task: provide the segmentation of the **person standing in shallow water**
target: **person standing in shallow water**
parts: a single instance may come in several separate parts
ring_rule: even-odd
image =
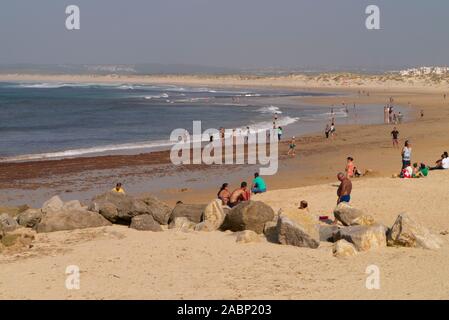
[[[296,145],[295,141],[295,137],[292,137],[292,139],[289,145],[289,149],[287,153],[288,156],[295,156]]]
[[[330,128],[329,124],[326,124],[325,131],[325,135],[327,140],[329,138]]]

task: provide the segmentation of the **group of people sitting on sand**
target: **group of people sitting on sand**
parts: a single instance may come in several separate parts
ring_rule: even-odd
[[[247,182],[243,181],[240,186],[241,187],[234,190],[235,191],[230,192],[228,183],[224,183],[218,192],[217,197],[221,200],[223,205],[228,206],[231,208],[244,201],[249,201],[251,197],[251,194],[256,194],[263,193],[267,191],[266,184],[263,178],[256,172],[253,179],[251,189],[248,188]]]
[[[402,178],[418,178],[425,177],[429,174],[429,170],[442,170],[449,169],[449,155],[447,151],[443,152],[440,158],[435,162],[435,166],[433,167],[426,166],[424,163],[414,163],[412,167],[411,163],[411,159],[412,149],[411,144],[409,140],[406,140],[401,154],[402,156],[402,167],[401,172],[399,176]]]

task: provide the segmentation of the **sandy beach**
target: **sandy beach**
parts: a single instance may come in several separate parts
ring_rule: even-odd
[[[288,140],[281,145],[280,168],[275,176],[265,177],[270,191],[253,197],[270,205],[275,211],[295,208],[302,199],[308,200],[312,214],[331,216],[335,206],[337,184],[336,173],[344,170],[346,157],[351,155],[361,171],[369,170],[369,175],[353,180],[353,205],[371,214],[377,222],[391,226],[399,213],[406,212],[443,239],[444,245],[438,250],[387,247],[340,259],[332,256],[332,243],[322,242],[317,250],[269,243],[261,237],[261,243],[236,244],[236,234],[231,232],[180,232],[172,229],[161,232],[143,232],[120,226],[37,234],[31,250],[11,255],[0,255],[0,298],[25,299],[354,299],[449,299],[449,275],[446,266],[449,256],[449,249],[446,232],[449,228],[445,213],[449,196],[447,186],[449,171],[432,172],[424,179],[392,179],[392,174],[398,173],[401,165],[400,149],[392,148],[390,133],[393,126],[384,124],[370,125],[351,124],[339,127],[334,140],[326,140],[322,132],[298,137],[297,157],[287,157]],[[129,193],[135,195],[150,192],[172,206],[179,200],[189,203],[207,203],[213,199],[219,187],[225,180],[235,186],[244,178],[249,181],[255,168],[191,166],[175,168],[169,166],[167,152],[136,155],[122,155],[17,163],[0,164],[1,206],[40,203],[58,193],[64,200],[88,199],[111,188],[119,176]],[[406,139],[412,142],[413,149],[412,162],[423,162],[431,166],[448,147],[449,101],[443,98],[448,83],[430,84],[422,79],[411,84],[405,80],[385,79],[381,81],[378,76],[343,77],[336,79],[301,76],[259,78],[236,76],[218,77],[196,76],[74,76],[0,75],[0,81],[36,81],[154,83],[217,86],[252,86],[297,88],[316,91],[344,92],[348,105],[384,104],[393,96],[394,104],[410,108],[410,112],[404,123],[398,124],[401,147]],[[65,267],[72,264],[81,266],[81,290],[67,290],[65,286]],[[377,264],[381,273],[381,289],[369,290],[365,287],[366,267]],[[300,98],[305,102],[318,105],[341,105],[342,96]],[[177,188],[170,187],[170,180],[179,181]],[[425,117],[419,117],[422,109]]]
[[[408,248],[393,248],[389,247],[358,254],[354,257],[336,258],[331,255],[331,243],[322,242],[318,250],[279,245],[266,242],[241,244],[235,242],[235,234],[226,232],[199,232],[187,233],[171,230],[156,233],[139,231],[120,226],[39,234],[34,247],[28,252],[11,256],[0,256],[1,273],[0,278],[0,298],[27,299],[271,299],[449,299],[448,273],[446,266],[449,255],[447,236],[441,236],[446,244],[438,251]],[[378,178],[359,180],[354,183],[354,205],[367,210],[380,222],[391,225],[399,212],[408,212],[436,233],[449,230],[449,224],[444,217],[444,209],[449,195],[449,191],[441,186],[446,184],[449,178],[448,172],[438,172],[425,179],[409,180]],[[336,187],[333,183],[268,192],[256,198],[269,204],[274,208],[293,208],[302,199],[308,199],[312,213],[329,213],[334,206]],[[65,267],[75,264],[81,268],[80,290],[67,290],[65,286]],[[380,268],[381,284],[380,290],[368,290],[365,286],[367,266],[375,264]]]

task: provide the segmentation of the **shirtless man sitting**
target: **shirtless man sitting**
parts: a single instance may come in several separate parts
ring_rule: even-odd
[[[250,200],[250,193],[247,187],[247,183],[246,182],[242,182],[240,188],[233,191],[230,197],[230,199],[228,205],[231,208],[235,206],[239,203],[243,201],[247,201]]]
[[[341,182],[339,187],[337,191],[338,200],[337,201],[337,205],[341,202],[350,202],[350,196],[352,189],[352,184],[351,180],[347,178],[344,174],[340,172],[337,176],[338,180]]]

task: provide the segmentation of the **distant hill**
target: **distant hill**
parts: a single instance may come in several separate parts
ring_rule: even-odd
[[[168,65],[160,64],[119,64],[115,65],[109,64],[100,64],[96,65],[92,64],[81,65],[61,64],[56,65],[42,64],[38,65],[32,64],[11,64],[9,65],[0,65],[0,73],[19,73],[42,74],[98,74],[102,75],[109,74],[119,74],[128,75],[132,74],[136,75],[151,74],[229,74],[242,72],[241,70],[228,68],[193,65],[173,64]]]

